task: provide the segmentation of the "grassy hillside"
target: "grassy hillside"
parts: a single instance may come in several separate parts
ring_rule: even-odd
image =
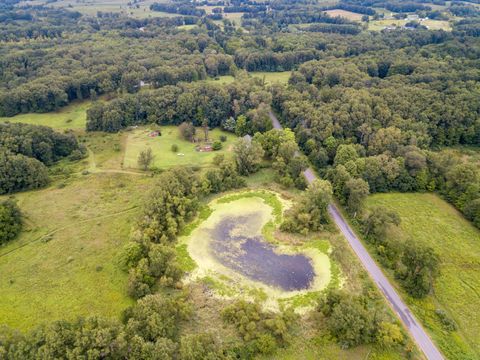
[[[433,294],[422,300],[417,300],[403,294],[414,312],[422,321],[432,334],[434,339],[448,358],[453,359],[478,359],[480,355],[480,314],[478,310],[480,306],[480,231],[467,221],[451,206],[434,194],[378,194],[368,198],[368,206],[382,206],[395,211],[400,215],[402,221],[399,232],[391,235],[399,240],[411,239],[428,245],[434,248],[441,261],[441,274],[436,281]],[[458,331],[451,333],[444,329],[435,313],[435,309],[443,309],[454,319],[458,326]]]
[[[22,114],[11,117],[0,117],[0,123],[7,122],[17,123],[15,122],[27,123],[39,125],[49,126],[55,129],[85,129],[86,119],[86,110],[91,106],[92,102],[88,100],[83,101],[76,101],[65,107],[55,112],[45,113]]]

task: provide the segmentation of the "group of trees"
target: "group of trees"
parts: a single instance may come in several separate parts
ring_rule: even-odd
[[[206,119],[209,127],[219,127],[224,120],[232,116],[236,117],[255,109],[270,101],[271,95],[262,88],[258,81],[254,79],[234,83],[225,87],[219,86],[215,84],[203,83],[181,84],[177,86],[166,86],[159,89],[138,94],[122,96],[107,103],[97,103],[87,111],[87,131],[99,131],[116,132],[128,126],[150,123],[165,124],[177,124],[192,122],[194,126],[201,126]],[[253,130],[256,130],[255,119],[258,112],[254,111],[249,114],[252,119]],[[264,122],[259,122],[258,126],[264,126]]]
[[[22,190],[39,188],[45,186],[49,181],[47,166],[51,165],[55,162],[68,156],[75,159],[83,157],[85,150],[78,142],[75,136],[71,133],[58,133],[47,127],[20,123],[16,124],[0,124],[0,194],[9,193]]]
[[[260,143],[264,151],[265,159],[272,161],[272,167],[276,172],[276,181],[287,187],[295,186],[300,189],[305,189],[306,183],[303,172],[307,167],[308,162],[305,156],[299,152],[298,145],[295,138],[295,134],[289,129],[280,130],[273,129],[263,133],[256,133],[253,139],[256,142]]]
[[[397,214],[383,207],[375,207],[367,211],[360,220],[360,227],[365,236],[365,238],[373,247],[382,264],[388,268],[392,269],[402,285],[408,293],[414,297],[421,298],[429,294],[432,288],[435,279],[439,273],[439,259],[432,248],[413,240],[408,240],[403,242],[390,236],[392,229],[400,224],[400,219]]]
[[[407,342],[400,326],[392,321],[377,301],[365,295],[353,295],[341,290],[330,290],[320,302],[317,310],[325,317],[328,328],[333,335],[343,347],[348,348],[364,344],[376,343],[383,347],[389,348],[403,345]]]

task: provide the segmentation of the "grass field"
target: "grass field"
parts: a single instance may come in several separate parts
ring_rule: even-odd
[[[101,315],[109,317],[118,317],[123,309],[133,303],[126,295],[126,274],[118,266],[118,256],[123,244],[127,241],[144,194],[152,180],[148,177],[119,174],[92,174],[84,176],[80,175],[62,188],[55,186],[42,190],[20,193],[15,196],[25,217],[25,229],[17,239],[0,249],[0,322],[24,331],[41,323],[61,319],[72,319],[80,315]]]
[[[165,2],[162,0],[145,0],[138,2],[138,9],[135,5],[131,5],[131,0],[60,0],[50,3],[46,0],[34,0],[27,3],[29,4],[44,5],[56,7],[63,7],[74,11],[78,11],[84,14],[95,16],[98,11],[107,12],[115,12],[120,13],[126,16],[131,16],[136,18],[157,17],[163,17],[180,16],[177,14],[173,14],[151,11],[148,6],[155,2]]]
[[[392,26],[403,26],[410,21],[407,20],[388,19],[386,20],[380,20],[370,21],[368,24],[368,30],[377,31],[383,30],[385,27]],[[451,31],[451,26],[448,21],[434,20],[426,20],[421,22],[421,24],[426,26],[432,30],[438,30],[442,29],[446,31]]]
[[[432,334],[434,340],[449,359],[476,359],[480,358],[480,284],[480,232],[458,212],[451,206],[434,194],[380,194],[369,197],[368,206],[380,205],[397,212],[400,216],[402,221],[399,232],[391,235],[399,240],[412,239],[416,241],[433,247],[441,259],[441,275],[436,281],[433,294],[422,300],[417,300],[410,297],[403,292],[404,297],[415,314]],[[435,313],[435,309],[443,309],[454,319],[458,326],[458,331],[451,333],[444,330]]]
[[[335,10],[330,10],[324,11],[328,14],[333,17],[337,17],[338,16],[349,19],[350,20],[356,21],[360,21],[363,15],[361,14],[348,11],[339,9],[333,9]]]
[[[83,101],[76,101],[63,108],[56,112],[44,113],[38,113],[22,114],[11,117],[0,117],[0,123],[5,122],[18,122],[49,126],[56,129],[85,129],[86,119],[86,110],[91,106],[92,102],[88,100]]]
[[[125,154],[123,164],[124,168],[137,168],[137,159],[141,151],[149,147],[151,148],[155,156],[153,166],[160,168],[166,168],[174,166],[198,166],[202,167],[211,166],[213,158],[220,153],[228,156],[232,153],[234,140],[236,138],[234,134],[224,132],[218,129],[211,130],[209,137],[212,140],[219,140],[221,135],[227,136],[227,141],[223,143],[223,149],[219,151],[203,152],[199,152],[195,150],[195,144],[180,138],[178,127],[174,126],[161,126],[162,136],[152,138],[148,136],[151,130],[144,128],[138,129],[130,133],[127,138]],[[177,152],[172,152],[171,148],[172,144],[176,144],[179,148]],[[198,138],[203,135],[201,128],[197,129]]]
[[[291,71],[285,71],[281,72],[250,72],[249,75],[253,77],[258,78],[265,81],[265,84],[270,85],[275,84],[273,83],[287,84],[289,79],[291,75]],[[230,75],[226,75],[224,76],[220,76],[216,78],[211,78],[206,81],[223,85],[227,85],[235,81],[235,77]]]

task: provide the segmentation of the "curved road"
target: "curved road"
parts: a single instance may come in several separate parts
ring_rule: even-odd
[[[440,360],[444,359],[442,355],[430,338],[421,325],[415,318],[407,306],[402,300],[379,267],[359,240],[334,204],[330,204],[328,208],[328,212],[348,242],[368,273],[389,303],[390,306],[410,333],[412,337],[429,360]],[[317,178],[314,172],[310,167],[304,171],[304,175],[308,183],[311,183]],[[269,115],[272,121],[272,124],[275,129],[282,129],[281,125],[274,113],[270,111]]]

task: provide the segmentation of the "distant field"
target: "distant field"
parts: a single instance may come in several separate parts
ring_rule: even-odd
[[[89,15],[96,15],[98,11],[107,12],[117,12],[126,15],[138,18],[155,17],[165,17],[178,16],[178,14],[172,14],[160,12],[155,12],[150,10],[149,7],[153,2],[166,2],[163,0],[145,0],[137,3],[138,9],[136,5],[129,6],[132,2],[129,0],[59,0],[49,4],[47,0],[34,0],[29,4],[39,4],[57,7],[64,7],[68,9],[77,11]]]
[[[0,117],[0,123],[8,121],[13,123],[16,122],[26,123],[49,126],[56,129],[85,129],[86,119],[86,110],[91,106],[92,102],[87,100],[85,101],[76,101],[67,106],[60,109],[59,111],[47,113],[20,114],[13,117]]]
[[[269,84],[278,83],[284,84],[288,83],[291,73],[291,71],[285,71],[281,72],[250,72],[249,74],[254,77],[265,80],[265,84]],[[234,77],[230,75],[226,75],[224,76],[220,76],[214,79],[212,78],[205,81],[224,85],[229,84],[235,81]]]
[[[434,294],[423,300],[416,300],[404,294],[405,298],[416,316],[420,318],[432,335],[437,344],[449,359],[480,359],[480,232],[458,212],[451,206],[434,194],[378,194],[368,198],[368,206],[380,205],[397,212],[401,218],[401,232],[391,236],[399,240],[412,239],[418,242],[426,244],[434,248],[441,260],[441,274],[435,283]],[[456,322],[459,328],[457,332],[449,333],[443,329],[435,313],[438,308],[445,310]]]
[[[22,232],[19,238],[0,249],[0,322],[21,330],[27,330],[41,323],[61,319],[73,319],[80,315],[100,315],[110,317],[119,317],[122,310],[133,303],[126,295],[127,274],[122,271],[117,264],[119,251],[128,238],[144,194],[147,190],[152,179],[148,177],[119,174],[92,174],[72,180],[63,188],[51,187],[43,190],[20,193],[15,196],[25,216],[26,230]]]
[[[138,168],[137,159],[141,151],[149,147],[151,148],[155,156],[153,166],[160,168],[166,168],[174,166],[199,166],[203,167],[212,165],[213,158],[218,154],[224,154],[228,156],[232,154],[233,144],[236,137],[234,134],[225,132],[218,129],[211,130],[209,137],[213,140],[219,140],[221,134],[227,136],[227,141],[223,143],[223,149],[219,151],[203,152],[199,152],[195,150],[195,144],[180,138],[178,127],[174,126],[161,126],[162,135],[154,138],[149,137],[150,130],[143,128],[132,131],[128,136],[126,144],[126,149],[123,164],[124,168]],[[177,152],[172,152],[171,147],[173,144],[177,144],[179,148]],[[197,129],[198,138],[203,135],[201,128]]]
[[[288,83],[291,73],[291,71],[286,71],[282,72],[252,72],[249,74],[256,78],[265,79],[265,83],[268,84],[279,83],[284,84]]]
[[[337,17],[338,16],[346,18],[350,20],[359,21],[360,21],[363,15],[361,14],[356,13],[344,10],[339,9],[336,9],[332,10],[324,11],[328,14],[333,17]]]
[[[391,26],[404,26],[410,20],[404,20],[389,19],[385,20],[380,20],[370,21],[368,24],[368,30],[378,31],[382,30],[386,27]],[[451,29],[450,23],[448,21],[434,20],[426,20],[421,22],[421,24],[426,26],[432,30],[438,30],[442,29],[446,31],[450,31]]]

